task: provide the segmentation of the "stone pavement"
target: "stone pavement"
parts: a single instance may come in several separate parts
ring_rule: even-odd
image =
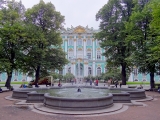
[[[10,92],[6,92],[0,93],[0,120],[10,120],[8,119],[17,120],[98,120],[96,119],[101,120],[160,120],[160,94],[156,92],[146,92],[146,94],[153,97],[154,99],[155,100],[144,102],[147,105],[145,106],[130,106],[124,111],[119,113],[113,114],[104,115],[86,116],[67,115],[62,115],[58,114],[56,115],[42,114],[36,113],[32,111],[31,107],[25,106],[17,106],[13,105],[18,102],[17,101],[13,101],[5,100],[6,95],[7,96],[11,96],[12,94],[11,90]],[[65,83],[67,84],[62,84],[65,85],[71,85],[71,83]],[[42,87],[47,87],[45,86],[39,86]],[[103,86],[103,84],[100,85]],[[17,87],[18,89],[18,84]]]

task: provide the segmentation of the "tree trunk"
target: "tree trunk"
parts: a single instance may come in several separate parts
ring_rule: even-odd
[[[37,84],[39,79],[40,73],[40,65],[38,65],[37,68],[35,76],[35,84]]]
[[[124,64],[121,65],[122,68],[121,73],[122,81],[122,85],[126,85],[126,65]]]
[[[150,72],[150,83],[151,89],[155,88],[155,85],[154,82],[155,84],[154,79],[154,72]]]
[[[10,72],[6,74],[8,75],[7,80],[7,82],[6,80],[5,87],[7,87],[9,90],[11,87],[11,83],[10,85],[12,77],[12,72]]]

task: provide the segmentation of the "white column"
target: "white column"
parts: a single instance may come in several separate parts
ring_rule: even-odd
[[[73,71],[75,78],[76,76],[76,64],[74,62],[74,73]]]
[[[65,43],[65,52],[68,53],[67,50],[68,49],[67,45],[67,41],[68,41],[66,38]],[[66,54],[66,59],[67,57],[67,55],[69,54]]]
[[[96,73],[95,62],[93,62],[93,76],[96,76]]]
[[[84,48],[83,51],[84,49],[83,54],[83,58],[87,57],[86,56],[86,40],[84,38],[83,42],[84,44]]]
[[[65,65],[64,70],[64,75],[66,75],[67,71],[67,65]]]
[[[92,39],[93,43],[92,47],[93,51],[92,49],[93,53],[92,52],[93,55],[93,60],[95,60],[95,50],[96,52],[95,45],[95,41],[96,40]]]
[[[84,63],[84,77],[88,76],[88,63]]]
[[[76,45],[76,39],[74,39],[74,57],[76,58],[77,53],[75,52],[77,51],[76,48],[77,50]]]
[[[80,66],[80,62],[78,62],[78,76],[80,79],[80,72],[81,74]]]
[[[74,70],[75,72],[74,67],[74,63],[72,61],[71,68],[71,72],[74,76],[75,75],[74,72],[75,74]]]

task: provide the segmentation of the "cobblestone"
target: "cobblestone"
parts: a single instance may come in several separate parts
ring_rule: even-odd
[[[144,103],[148,105],[144,107],[140,106],[130,106],[129,109],[123,112],[115,114],[110,115],[98,116],[80,117],[68,115],[56,115],[50,116],[52,115],[47,115],[36,113],[32,111],[27,107],[18,107],[14,106],[14,101],[5,100],[6,95],[7,96],[11,96],[12,94],[11,90],[10,92],[6,92],[0,93],[0,120],[10,120],[8,119],[15,120],[160,120],[160,94],[156,92],[146,92],[146,94],[151,96],[155,98],[155,100],[146,102]]]

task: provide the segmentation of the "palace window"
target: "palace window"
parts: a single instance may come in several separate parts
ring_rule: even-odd
[[[63,70],[60,70],[59,73],[61,75],[63,75]]]
[[[68,73],[71,73],[71,67],[68,68]]]
[[[69,40],[69,41],[68,45],[71,46],[73,46],[73,40]]]
[[[72,51],[68,53],[68,59],[72,59],[74,55],[73,56],[73,51]]]
[[[92,41],[91,40],[87,40],[87,46],[91,46],[92,45]]]
[[[91,52],[88,52],[87,54],[87,58],[90,59],[91,59]]]
[[[100,76],[101,74],[101,68],[99,66],[97,69],[97,75]]]
[[[79,46],[82,46],[82,40],[80,38],[77,42],[78,47]]]
[[[97,40],[97,46],[100,46],[100,42],[101,41]]]
[[[88,75],[92,75],[92,68],[90,67],[88,67]]]
[[[16,70],[15,72],[15,76],[18,76],[18,71]]]
[[[106,66],[105,69],[105,73],[108,71]]]
[[[137,76],[138,74],[138,69],[136,68],[134,68],[133,72],[134,76]]]
[[[101,60],[101,52],[99,51],[97,51],[97,60]]]

